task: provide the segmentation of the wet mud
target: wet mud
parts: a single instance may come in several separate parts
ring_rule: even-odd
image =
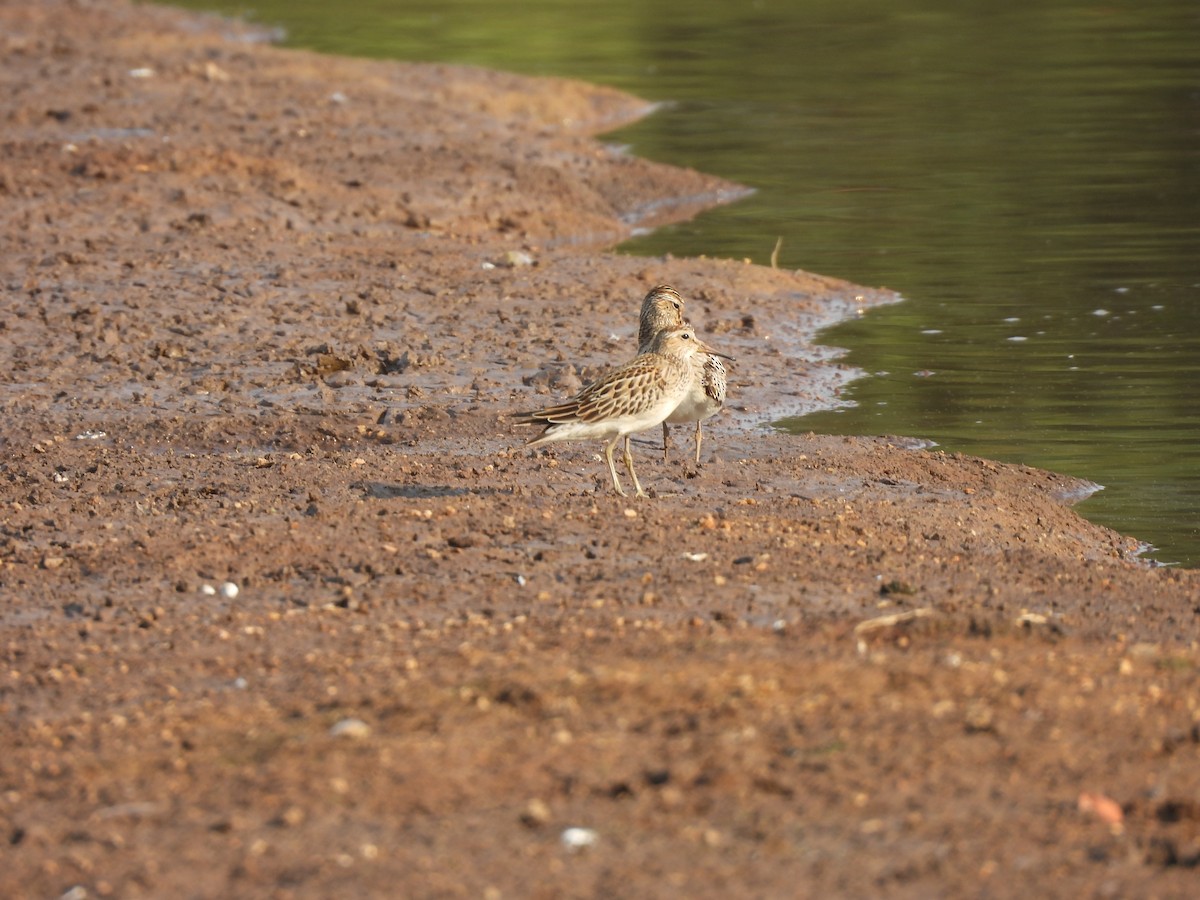
[[[649,110],[644,102],[605,88],[463,68],[328,58],[269,46],[249,27],[151,6],[53,2],[0,4],[0,345],[5,363],[0,388],[0,895],[7,897],[1194,896],[1200,864],[1200,579],[1136,559],[1137,541],[1083,520],[1068,505],[1090,487],[1064,475],[937,451],[915,436],[781,436],[770,421],[831,404],[851,373],[812,338],[820,327],[895,296],[818,275],[713,259],[633,258],[610,251],[626,235],[740,196],[739,185],[626,156],[596,136]],[[707,424],[702,466],[691,462],[689,429],[678,427],[668,461],[653,429],[634,445],[646,501],[615,497],[597,444],[527,449],[506,415],[563,398],[634,351],[641,296],[662,281],[676,286],[704,340],[732,356],[729,409]]]

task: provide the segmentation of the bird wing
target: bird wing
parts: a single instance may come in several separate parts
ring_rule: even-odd
[[[585,387],[573,398],[560,404],[536,411],[513,414],[516,425],[548,425],[575,422],[593,423],[644,411],[661,401],[668,388],[668,370],[681,364],[669,358],[666,370],[660,356],[642,355],[610,372]]]
[[[660,357],[640,356],[629,363],[620,367],[586,388],[576,398],[578,419],[585,422],[601,421],[642,412],[659,403],[666,392],[668,382]]]

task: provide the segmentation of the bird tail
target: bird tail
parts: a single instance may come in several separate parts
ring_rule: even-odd
[[[532,425],[541,425],[548,426],[576,421],[578,417],[579,408],[577,402],[570,402],[535,411],[512,413],[507,417],[512,419],[514,424],[519,426]]]

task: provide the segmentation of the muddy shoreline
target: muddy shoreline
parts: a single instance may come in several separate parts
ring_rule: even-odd
[[[769,421],[831,403],[850,373],[811,338],[819,327],[893,295],[825,277],[722,260],[624,257],[608,250],[628,234],[739,196],[737,184],[617,153],[594,136],[647,112],[646,103],[605,88],[456,67],[336,59],[271,47],[242,26],[153,6],[53,2],[0,4],[2,316],[0,468],[0,896],[15,897],[627,896],[1190,896],[1200,862],[1200,574],[1141,563],[1135,540],[1083,520],[1065,502],[1087,486],[1058,474],[927,449],[914,437],[779,436]],[[658,282],[676,285],[704,339],[735,356],[730,408],[709,425],[699,470],[679,451],[665,464],[651,434],[634,450],[648,502],[612,496],[598,447],[567,445],[530,453],[504,415],[564,396],[634,350],[638,302]]]

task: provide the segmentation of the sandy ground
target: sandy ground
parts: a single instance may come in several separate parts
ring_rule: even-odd
[[[775,435],[766,422],[830,402],[850,374],[811,340],[815,329],[892,295],[817,276],[727,261],[625,258],[607,250],[626,235],[738,196],[736,184],[623,156],[593,136],[647,112],[645,103],[607,89],[461,68],[334,59],[268,47],[241,26],[123,2],[0,2],[0,359],[0,897],[73,897],[1188,897],[1200,886],[1200,577],[1138,562],[1135,541],[1082,520],[1068,506],[1089,487],[1056,474],[925,449],[919,439]],[[634,351],[637,305],[657,282],[675,284],[705,339],[734,357],[730,409],[710,423],[699,469],[683,427],[668,463],[653,432],[634,448],[649,501],[614,497],[596,445],[528,451],[504,415],[561,398]]]

